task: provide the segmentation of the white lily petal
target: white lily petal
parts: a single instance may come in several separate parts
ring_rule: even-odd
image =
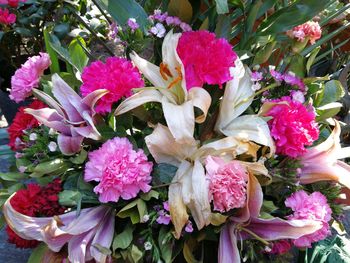
[[[186,210],[186,206],[183,197],[183,187],[188,187],[188,183],[187,185],[183,183],[184,178],[187,174],[191,172],[193,168],[192,167],[191,163],[187,162],[188,161],[183,161],[180,165],[174,178],[171,185],[169,186],[168,197],[171,219],[173,224],[175,228],[175,237],[178,239],[181,235],[183,227],[185,226],[187,222],[189,217]],[[189,196],[192,193],[189,191]]]
[[[135,65],[150,82],[156,87],[167,87],[167,83],[162,77],[159,70],[159,67],[138,56],[134,51],[130,55],[130,59],[132,60]]]
[[[183,144],[190,144],[194,141],[193,137],[195,122],[193,105],[192,101],[188,101],[180,105],[178,105],[171,103],[163,96],[162,104],[163,112],[168,126],[172,134],[177,142]]]
[[[222,133],[227,136],[231,136],[240,139],[240,140],[253,141],[262,145],[268,146],[270,149],[269,157],[273,155],[275,151],[275,147],[274,142],[270,134],[269,128],[266,122],[261,118],[257,116],[253,115],[245,115],[237,118],[232,121],[226,128],[221,130]]]
[[[248,67],[241,67],[236,70],[240,70],[237,75],[234,76],[233,80],[229,81],[226,85],[225,92],[223,98],[221,102],[220,110],[218,118],[215,129],[219,132],[229,126],[231,122],[245,111],[253,101],[254,90],[252,89],[253,83],[251,79],[251,73]],[[241,73],[244,72],[244,74]]]
[[[142,105],[149,102],[161,102],[162,100],[162,96],[159,91],[152,89],[147,89],[139,92],[129,97],[123,101],[121,103],[117,108],[115,111],[114,115],[120,115],[125,113]]]
[[[194,153],[197,149],[197,144],[194,139],[191,143],[187,144],[180,144],[176,142],[170,131],[168,127],[158,124],[154,130],[151,134],[145,137],[145,141],[150,152],[154,158],[157,163],[168,163],[177,166],[179,166],[181,162]]]
[[[188,99],[192,101],[194,106],[200,109],[203,113],[203,114],[195,118],[197,123],[202,123],[206,120],[207,113],[211,104],[211,97],[210,95],[205,89],[201,88],[195,88],[195,87],[190,89],[188,93],[189,95]]]
[[[195,221],[199,230],[205,226],[210,224],[210,220],[211,210],[209,199],[209,183],[205,176],[205,171],[203,165],[198,161],[200,160],[195,160],[193,171],[191,176],[192,178],[192,191],[193,199],[189,206],[192,215]]]

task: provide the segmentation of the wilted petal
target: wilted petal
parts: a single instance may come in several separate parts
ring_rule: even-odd
[[[234,232],[234,229],[232,224],[227,224],[221,229],[220,236],[219,247],[218,258],[218,262],[221,263],[239,263],[241,262],[240,255],[237,245],[237,238]]]
[[[193,105],[201,110],[203,114],[199,115],[201,116],[196,117],[196,122],[198,123],[202,123],[206,120],[207,113],[211,104],[211,97],[210,95],[205,89],[201,88],[196,88],[194,87],[189,90],[188,95],[188,99],[192,101]]]
[[[190,143],[193,141],[193,137],[195,122],[193,104],[191,100],[180,105],[172,104],[174,103],[169,103],[165,97],[163,97],[162,104],[163,112],[170,131],[177,142],[181,144]]]
[[[176,142],[169,129],[165,126],[158,124],[154,130],[151,134],[145,137],[145,141],[150,152],[157,163],[168,163],[177,166],[179,166],[181,162],[187,158],[187,157],[192,155],[197,149],[197,144],[194,139],[190,144],[180,144]]]
[[[269,157],[273,155],[275,151],[275,146],[272,137],[271,137],[269,128],[266,122],[261,118],[257,116],[253,115],[246,115],[235,118],[225,129],[220,130],[224,135],[229,136],[235,137],[241,140],[253,141],[262,145],[268,146],[270,149]]]
[[[135,65],[148,80],[156,87],[167,87],[167,83],[162,77],[159,70],[159,67],[138,56],[134,51],[130,55],[130,59],[132,60]]]
[[[175,176],[172,181],[172,183],[169,187],[168,196],[169,208],[170,210],[171,220],[175,228],[175,236],[177,239],[180,238],[183,227],[185,226],[187,222],[189,217],[186,210],[187,209],[183,199],[183,191],[182,187],[187,186],[183,184],[183,177],[187,176],[193,169],[191,164],[187,161],[183,161],[179,167]]]
[[[64,155],[72,155],[80,151],[84,137],[80,136],[73,136],[75,137],[68,136],[61,134],[59,134],[57,140],[58,145],[61,151]]]

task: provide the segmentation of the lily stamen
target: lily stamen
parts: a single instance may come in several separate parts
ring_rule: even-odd
[[[161,64],[160,62],[160,66],[159,71],[163,79],[167,81],[168,80],[168,76],[169,77],[173,78],[173,76],[170,71],[167,64],[166,64],[162,62]]]

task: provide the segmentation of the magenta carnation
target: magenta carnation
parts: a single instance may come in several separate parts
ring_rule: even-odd
[[[244,206],[246,201],[247,182],[248,178],[247,171],[242,167],[238,161],[233,161],[226,163],[222,158],[216,157],[208,156],[206,160],[206,168],[208,177],[210,182],[209,185],[210,194],[212,197],[214,205],[214,209],[221,212],[226,212],[234,208],[239,208]]]
[[[121,138],[117,137],[107,141],[98,149],[89,153],[89,160],[86,165],[84,177],[85,181],[96,181],[100,183],[94,188],[94,192],[99,194],[99,201],[105,203],[111,201],[117,202],[120,197],[125,200],[128,200],[135,197],[139,191],[147,192],[152,188],[149,184],[151,181],[152,162],[148,162],[147,157],[141,149],[134,151],[132,145],[127,138]]]
[[[184,32],[178,41],[177,52],[184,66],[187,89],[194,87],[202,87],[204,83],[215,85],[215,84],[220,85],[232,79],[230,72],[230,67],[234,67],[234,63],[237,57],[236,53],[232,49],[232,47],[225,38],[216,39],[215,34],[207,31],[191,31],[189,32]]]
[[[294,100],[287,96],[269,102],[276,102],[277,104],[270,109],[266,116],[274,117],[267,122],[270,128],[272,137],[274,138],[276,145],[276,152],[279,154],[283,154],[295,158],[306,152],[305,145],[311,145],[319,137],[319,130],[315,118],[315,114],[311,106],[306,107],[298,101]]]
[[[125,96],[130,96],[133,88],[143,87],[145,85],[137,68],[133,66],[131,62],[126,59],[117,57],[111,57],[107,59],[105,64],[101,61],[94,62],[89,66],[84,68],[82,75],[83,84],[80,89],[83,96],[85,96],[98,89],[105,89],[109,90],[109,93],[102,97],[97,104],[96,109],[97,113],[102,113],[111,112],[112,104],[116,102]]]
[[[45,69],[49,67],[51,63],[49,55],[46,53],[39,52],[40,55],[31,57],[17,70],[14,75],[11,79],[11,83],[10,98],[18,103],[22,101],[28,97],[32,94],[32,89],[38,87],[39,85],[40,78],[43,74]]]
[[[292,245],[290,241],[288,240],[279,240],[277,241],[272,243],[271,251],[267,253],[272,254],[274,254],[281,255],[286,253],[291,249]]]
[[[330,233],[330,227],[328,223],[331,219],[332,212],[325,196],[319,192],[314,192],[308,195],[305,191],[301,190],[294,193],[289,197],[285,200],[285,205],[293,210],[294,213],[287,218],[291,220],[294,219],[309,220],[313,220],[318,221],[322,224],[322,228],[311,234],[306,235],[299,238],[293,241],[294,245],[298,247],[311,247],[311,243],[319,241],[325,239]]]

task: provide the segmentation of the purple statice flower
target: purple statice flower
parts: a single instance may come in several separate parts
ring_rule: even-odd
[[[149,32],[159,38],[163,38],[165,36],[166,30],[162,23],[158,23],[150,29]]]
[[[173,25],[174,24],[174,20],[176,18],[172,16],[168,16],[165,21],[167,25]]]
[[[173,25],[178,26],[180,26],[181,22],[180,18],[178,17],[173,17]]]
[[[298,86],[300,90],[304,92],[305,90],[305,85],[302,80],[302,79],[297,77],[294,73],[290,72],[283,75],[283,77],[284,81],[288,84]]]
[[[139,28],[139,24],[137,23],[135,18],[129,18],[127,22],[128,27],[130,28],[132,32],[133,32]]]
[[[305,98],[303,92],[301,91],[292,90],[290,93],[291,96],[293,101],[299,101],[297,102],[303,103],[305,102]]]
[[[192,29],[190,25],[184,22],[181,22],[180,27],[184,32],[192,31]]]
[[[253,71],[251,75],[251,80],[255,82],[259,81],[263,79],[263,73],[258,71]]]
[[[190,233],[192,233],[194,229],[193,228],[192,222],[189,220],[186,225],[185,228],[185,232]]]
[[[154,11],[153,15],[149,16],[149,19],[154,20],[161,22],[164,22],[168,16],[168,13],[167,12],[163,13],[162,14],[161,10],[158,9],[154,10]]]
[[[276,81],[281,82],[284,80],[284,75],[281,73],[272,68],[270,68],[270,73],[271,75]]]
[[[169,224],[171,220],[170,216],[165,210],[161,210],[159,211],[158,212],[158,218],[156,220],[157,223],[160,224],[169,225]]]

